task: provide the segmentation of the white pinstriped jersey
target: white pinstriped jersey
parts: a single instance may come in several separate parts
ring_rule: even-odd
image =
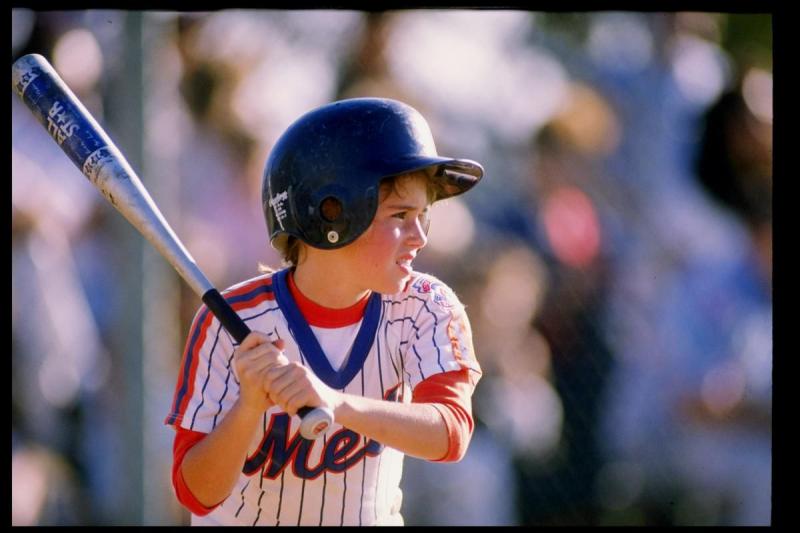
[[[327,385],[352,395],[410,403],[412,389],[426,378],[439,373],[469,368],[479,378],[481,370],[474,355],[470,326],[461,303],[446,285],[431,275],[415,273],[403,292],[393,295],[372,294],[354,342],[340,347],[349,353],[324,355],[319,344],[331,346],[324,338],[318,344],[316,336],[352,334],[344,329],[310,328],[292,299],[286,280],[287,269],[271,275],[263,275],[233,286],[223,294],[251,329],[285,340],[285,357],[310,367]],[[276,406],[266,411],[262,420],[262,429],[251,443],[247,459],[232,493],[222,504],[204,517],[192,515],[192,525],[401,525],[400,505],[402,498],[399,486],[404,454],[335,424],[324,437],[312,442],[299,437],[299,417],[290,417]],[[238,397],[238,381],[232,359],[235,343],[204,305],[194,318],[184,354],[172,407],[165,423],[208,434],[222,419]]]

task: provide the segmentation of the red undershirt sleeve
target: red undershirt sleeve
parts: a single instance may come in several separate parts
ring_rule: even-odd
[[[413,391],[412,403],[427,403],[433,405],[441,414],[447,427],[449,446],[445,456],[433,462],[456,462],[461,460],[466,453],[474,427],[471,409],[471,397],[474,389],[475,381],[471,379],[470,369],[464,368],[458,371],[446,372],[434,375],[420,382]]]
[[[182,474],[181,467],[184,458],[187,452],[196,444],[206,436],[206,433],[191,431],[175,425],[176,433],[173,446],[173,456],[172,481],[178,501],[185,507],[194,514],[200,516],[205,516],[215,509],[219,504],[210,507],[206,507],[196,499],[186,484]]]

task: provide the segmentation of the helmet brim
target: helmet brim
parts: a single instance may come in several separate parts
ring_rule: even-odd
[[[429,157],[415,157],[384,164],[378,172],[385,177],[389,177],[419,171],[426,171],[428,176],[435,184],[438,192],[437,199],[444,199],[461,194],[469,190],[477,184],[483,176],[484,170],[482,166],[473,160],[433,156]]]

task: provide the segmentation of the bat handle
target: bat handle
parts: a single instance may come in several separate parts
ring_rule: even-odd
[[[202,299],[206,305],[238,343],[242,343],[251,331],[246,324],[216,289],[212,288],[203,294]],[[329,408],[323,407],[312,408],[304,407],[298,410],[298,415],[301,419],[300,433],[303,438],[314,440],[324,435],[333,423],[333,413]]]
[[[237,343],[241,344],[250,333],[251,331],[246,324],[216,289],[212,288],[203,293],[202,300],[223,326],[231,335]]]

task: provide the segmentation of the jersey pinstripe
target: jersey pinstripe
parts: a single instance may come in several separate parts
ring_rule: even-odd
[[[300,327],[285,285],[285,270],[271,275],[262,275],[236,285],[222,293],[251,329],[285,341],[284,353],[288,359],[311,367],[325,383],[346,393],[399,402],[411,402],[411,390],[424,379],[438,373],[469,368],[479,379],[481,370],[474,355],[469,322],[460,301],[446,285],[431,275],[415,273],[403,292],[393,295],[373,295],[374,304],[368,305],[354,346],[340,346],[349,353],[327,356],[345,361],[337,371],[328,366],[309,342],[308,335],[322,337],[339,333],[332,329]],[[224,502],[205,517],[192,516],[192,524],[279,525],[402,525],[400,484],[403,454],[336,424],[321,440],[308,441],[299,437],[299,420],[272,406],[262,417],[262,429],[249,445],[250,452],[234,490]],[[232,359],[236,344],[204,305],[197,312],[188,335],[172,406],[165,423],[208,434],[222,419],[237,399],[239,385]],[[374,336],[361,333],[370,327],[374,328]]]

